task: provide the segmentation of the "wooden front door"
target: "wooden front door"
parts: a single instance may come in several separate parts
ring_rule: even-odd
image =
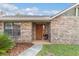
[[[41,24],[36,24],[36,40],[42,40],[43,32],[43,25]]]

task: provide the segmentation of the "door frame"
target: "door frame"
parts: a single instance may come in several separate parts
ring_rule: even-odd
[[[36,37],[36,24],[48,24],[46,26],[48,27],[47,31],[48,29],[48,37],[49,35],[48,40],[50,42],[51,35],[50,30],[50,22],[33,22],[32,25],[33,23],[32,27],[32,31],[33,37],[32,35],[33,40],[37,40]],[[42,40],[43,40],[43,39],[42,38]]]

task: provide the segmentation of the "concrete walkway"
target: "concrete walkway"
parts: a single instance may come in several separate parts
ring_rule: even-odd
[[[43,45],[39,44],[36,44],[31,47],[32,48],[27,49],[18,56],[33,56],[37,55],[38,52],[42,49]]]
[[[47,40],[33,40],[32,43],[35,44],[53,44]]]

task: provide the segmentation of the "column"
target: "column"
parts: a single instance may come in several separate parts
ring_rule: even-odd
[[[78,16],[78,8],[76,6],[76,16]]]

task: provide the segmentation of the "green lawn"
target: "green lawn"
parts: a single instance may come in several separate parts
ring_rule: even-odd
[[[57,44],[50,44],[52,45],[48,44],[50,45],[43,45],[43,47],[41,51],[36,55],[41,56],[51,56],[49,55],[53,56],[51,55],[58,56],[79,56],[79,45],[69,45]]]

